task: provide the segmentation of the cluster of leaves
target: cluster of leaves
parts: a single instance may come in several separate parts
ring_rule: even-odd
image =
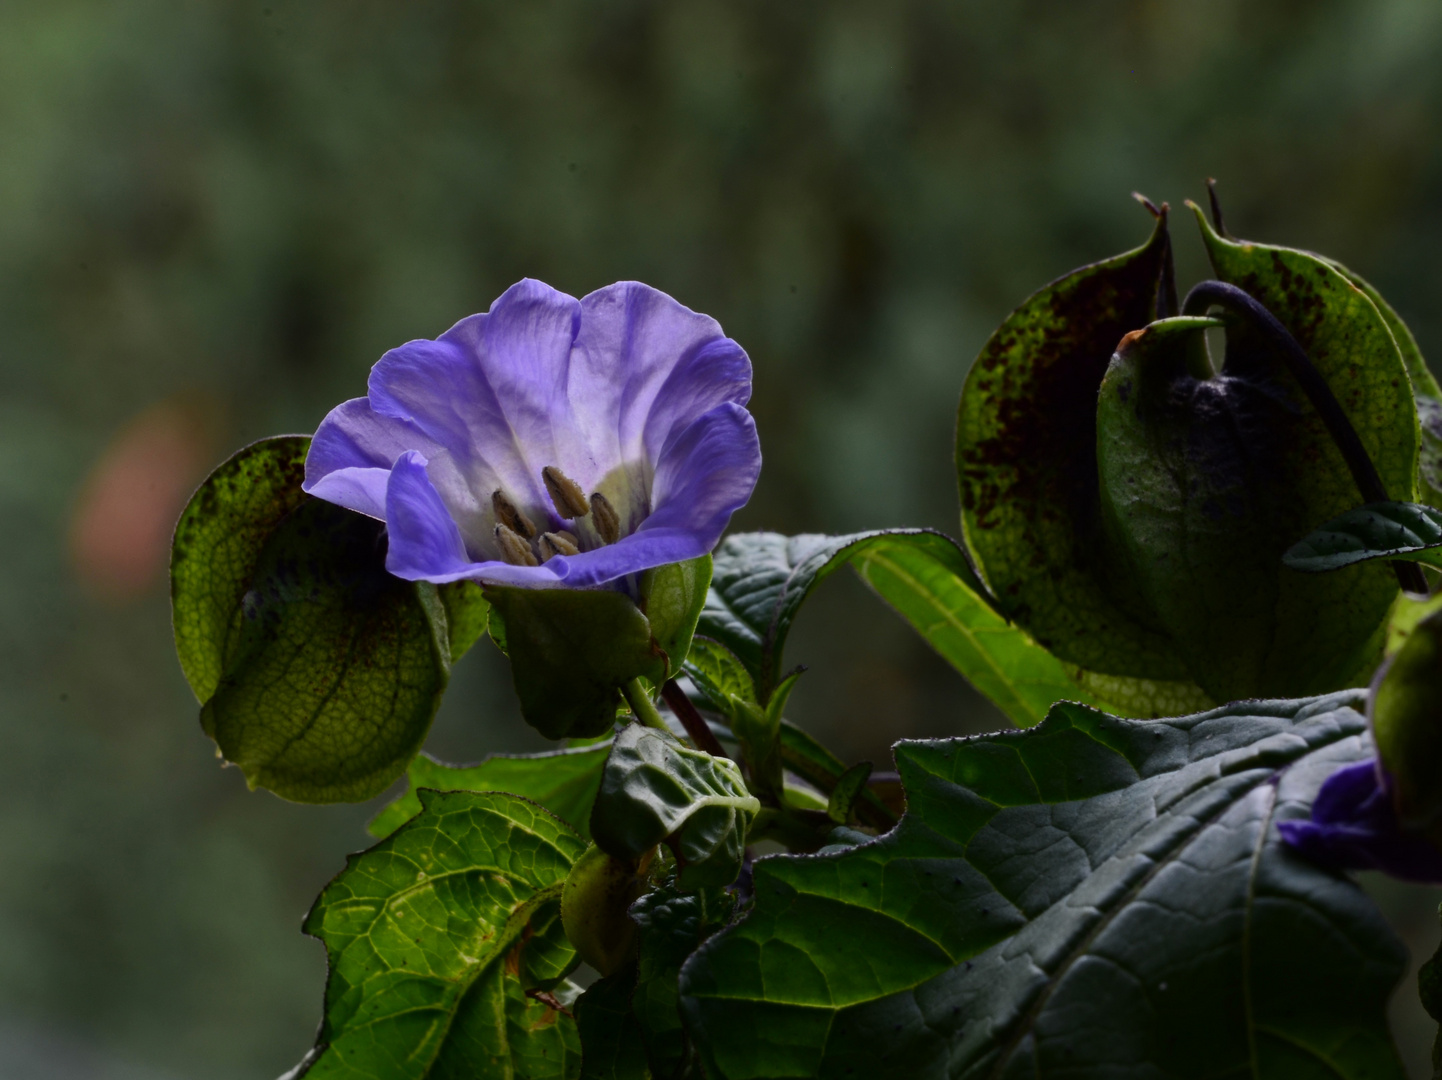
[[[1389,561],[1442,565],[1442,512],[1413,501],[1442,502],[1442,397],[1405,327],[1377,293],[1345,268],[1309,253],[1238,241],[1201,221],[1215,272],[1274,315],[1311,367],[1289,369],[1254,318],[1177,302],[1165,206],[1143,247],[1061,278],[1025,302],[988,341],[963,390],[956,443],[964,542],[922,529],[840,535],[734,534],[711,556],[647,573],[634,593],[406,583],[386,574],[383,526],[300,493],[307,439],[268,439],[226,461],[196,494],[176,530],[173,570],[176,642],[207,732],[252,785],[304,802],[369,799],[405,775],[408,787],[370,825],[378,840],[327,887],[305,923],[331,959],[321,1033],[294,1077],[754,1077],[1114,1075],[1400,1076],[1383,1011],[1406,958],[1356,886],[1287,849],[1275,824],[1305,815],[1328,775],[1376,755],[1361,686],[1410,619]],[[841,760],[784,715],[803,677],[784,657],[788,632],[812,590],[847,565],[1021,730],[981,738],[896,744],[897,776]],[[453,662],[484,636],[508,655],[524,719],[563,748],[454,767],[419,754]],[[1362,506],[1357,456],[1336,434],[1340,414],[1387,500]],[[1225,363],[1212,363],[1205,333],[1226,331]],[[585,990],[572,978],[584,962],[598,975]],[[761,843],[791,852],[756,858]]]

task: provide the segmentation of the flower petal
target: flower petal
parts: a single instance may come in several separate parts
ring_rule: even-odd
[[[598,585],[654,567],[697,557],[712,551],[735,511],[748,501],[760,473],[761,457],[754,421],[742,407],[730,403],[718,406],[680,434],[662,453],[653,490],[656,508],[636,532],[620,541],[569,557],[556,557],[546,563],[562,583],[573,588]]]
[[[372,370],[368,398],[376,413],[410,423],[453,458],[463,489],[439,488],[472,547],[487,546],[494,521],[490,508],[491,493],[498,489],[538,524],[550,520],[551,508],[540,481],[541,468],[555,461],[555,431],[575,428],[565,390],[566,375],[579,307],[577,301],[539,282],[524,280],[502,294],[487,313],[462,320],[435,341],[417,340],[388,352]]]
[[[666,440],[724,401],[744,405],[750,396],[751,362],[738,344],[725,336],[716,320],[693,311],[658,290],[638,282],[619,282],[582,298],[580,326],[571,359],[568,390],[574,413],[576,438],[569,442],[558,439],[559,465],[590,488],[619,465],[628,467],[628,488],[642,498]]]
[[[1310,819],[1279,822],[1278,828],[1284,840],[1312,861],[1338,869],[1376,869],[1405,880],[1442,884],[1442,852],[1420,834],[1402,831],[1397,821],[1391,797],[1378,763],[1367,761],[1341,768],[1326,780],[1314,801]]]

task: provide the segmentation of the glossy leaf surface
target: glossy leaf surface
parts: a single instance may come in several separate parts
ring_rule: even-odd
[[[330,968],[317,1050],[298,1075],[373,1080],[418,1080],[422,1078],[569,1078],[579,1074],[579,1040],[572,1019],[524,993],[556,985],[575,957],[560,928],[558,908],[562,882],[584,845],[571,829],[542,809],[515,796],[492,793],[426,793],[421,794],[423,813],[369,851],[349,858],[346,869],[325,889],[306,921],[305,930],[325,942]]]
[[[537,803],[573,827],[585,839],[589,839],[589,816],[610,747],[609,742],[584,747],[529,755],[496,754],[475,765],[450,765],[420,753],[406,770],[410,789],[385,807],[368,825],[369,833],[378,838],[386,837],[421,811],[418,791],[423,788],[442,791],[494,791],[515,794]]]
[[[1120,338],[1154,321],[1159,282],[1170,253],[1164,215],[1146,244],[1131,252],[1073,271],[1028,298],[992,335],[971,367],[959,405],[956,458],[962,506],[963,535],[1001,612],[1059,658],[1099,672],[1167,680],[1187,677],[1181,656],[1131,593],[1125,577],[1110,566],[1101,530],[1096,461],[1096,393]]]
[[[196,697],[203,705],[214,693],[223,674],[228,643],[239,625],[241,603],[248,590],[266,540],[283,518],[309,498],[300,489],[310,439],[305,436],[283,436],[263,440],[243,449],[215,469],[195,493],[177,523],[172,549],[171,578],[173,626],[180,663]]]
[[[308,500],[286,517],[266,540],[245,593],[238,625],[227,642],[223,677],[202,710],[201,723],[227,760],[242,768],[248,783],[301,802],[360,801],[381,792],[403,772],[423,742],[449,677],[449,648],[445,614],[434,587],[400,580],[386,573],[384,533],[381,523],[319,500]]]
[[[1283,560],[1291,569],[1313,573],[1337,570],[1358,562],[1379,559],[1404,559],[1442,566],[1442,510],[1421,504],[1392,502],[1368,504],[1346,512],[1323,524],[1288,550]]]
[[[665,841],[678,860],[678,879],[684,888],[730,884],[740,871],[747,829],[761,804],[748,792],[736,763],[685,746],[668,733],[631,723],[617,734],[604,770],[601,787],[592,810],[591,831],[598,845],[617,858],[636,858]]]
[[[611,590],[530,589],[488,587],[485,594],[500,617],[500,644],[511,659],[513,681],[525,721],[550,739],[593,737],[605,733],[614,724],[619,697],[618,687],[639,675],[660,682],[666,670],[664,655],[654,644],[648,619],[628,596]]]
[[[966,739],[898,743],[896,753],[909,803],[899,828],[871,843],[826,856],[766,858],[754,865],[755,907],[741,922],[709,941],[682,969],[683,1010],[699,1032],[709,1075],[717,1078],[891,1076],[930,1078],[1122,1075],[1401,1078],[1386,1026],[1385,1004],[1405,965],[1405,951],[1356,885],[1301,859],[1279,840],[1277,820],[1305,816],[1320,784],[1337,768],[1371,756],[1360,691],[1316,699],[1243,703],[1190,717],[1142,723],[1063,703],[1031,731]]]
[[[1063,664],[992,609],[959,547],[942,534],[921,530],[892,530],[836,536],[755,533],[730,536],[716,552],[714,581],[697,632],[720,642],[740,659],[755,682],[758,700],[765,704],[783,677],[785,637],[810,590],[847,562],[944,657],[1021,727],[1036,723],[1055,699],[1090,699],[1066,673]]]

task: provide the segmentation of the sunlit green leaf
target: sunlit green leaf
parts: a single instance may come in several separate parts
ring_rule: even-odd
[[[368,825],[369,832],[378,839],[389,835],[420,811],[419,788],[447,791],[497,791],[519,795],[536,802],[576,829],[582,837],[589,840],[589,816],[610,747],[606,742],[587,747],[526,755],[493,755],[473,766],[446,765],[423,753],[414,759],[407,770],[409,790],[385,807]]]
[[[754,868],[755,907],[743,920],[705,943],[682,970],[683,1009],[712,1079],[863,1077],[1204,1076],[1402,1078],[1386,1025],[1386,1002],[1406,966],[1406,953],[1362,891],[1344,877],[1304,861],[1281,842],[1276,822],[1306,815],[1319,786],[1337,767],[1371,758],[1361,690],[1316,699],[1243,703],[1176,720],[1130,721],[1064,702],[1036,729],[977,738],[898,743],[895,754],[908,794],[907,815],[892,834],[832,855],[759,859]]]
[[[490,604],[484,598],[482,587],[479,583],[470,581],[459,581],[439,586],[437,591],[446,614],[452,663],[459,659],[482,636],[486,634]]]
[[[202,724],[227,760],[241,768],[250,784],[302,802],[359,801],[379,793],[402,773],[423,742],[448,680],[449,654],[445,615],[434,586],[403,581],[386,573],[383,525],[326,502],[310,499],[291,512],[267,538],[247,586],[238,625],[227,641],[223,677],[202,710]]]
[[[1310,572],[1332,571],[1359,562],[1378,559],[1402,559],[1442,566],[1442,510],[1421,504],[1392,502],[1368,504],[1348,511],[1325,523],[1288,550],[1282,558],[1285,564],[1295,570]]]
[[[1394,784],[1393,796],[1402,822],[1411,827],[1435,830],[1442,820],[1442,687],[1442,615],[1435,614],[1419,622],[1377,680],[1371,702],[1370,719],[1380,758],[1390,773]]]
[[[1096,394],[1119,339],[1156,319],[1156,295],[1170,252],[1164,215],[1146,244],[1134,251],[1073,271],[1028,298],[992,335],[971,367],[959,406],[956,458],[962,505],[963,536],[1000,611],[1056,656],[1090,670],[1161,680],[1188,678],[1183,659],[1166,635],[1150,622],[1126,575],[1115,573],[1100,528],[1096,451]]]
[[[606,764],[601,786],[592,810],[591,830],[597,844],[616,858],[634,858],[664,842],[669,846],[678,861],[678,879],[685,888],[730,884],[740,870],[748,825],[761,805],[747,790],[736,763],[685,746],[668,733],[633,723],[617,734]]]
[[[283,436],[263,440],[243,449],[215,469],[195,493],[177,523],[171,555],[171,587],[174,635],[181,666],[197,698],[203,704],[214,694],[224,670],[227,644],[240,624],[240,609],[267,538],[285,516],[308,499],[300,487],[310,440],[308,436]]]
[[[574,953],[560,930],[559,903],[562,883],[584,844],[564,823],[530,802],[505,794],[425,791],[422,813],[369,851],[349,858],[347,868],[325,889],[306,921],[305,930],[325,942],[329,963],[324,1016],[314,1055],[300,1073],[309,1079],[412,1080],[446,1078],[568,1080],[579,1073],[579,1039],[573,1020],[525,991],[551,989],[573,963]]]
[[[766,704],[783,677],[785,638],[806,597],[817,584],[848,563],[949,662],[1021,727],[1036,723],[1056,699],[1092,700],[1067,674],[1061,662],[991,608],[961,549],[943,534],[925,530],[889,530],[838,536],[805,535],[788,537],[770,532],[729,536],[715,554],[715,576],[697,632],[721,643],[739,658],[753,678],[758,700]]]

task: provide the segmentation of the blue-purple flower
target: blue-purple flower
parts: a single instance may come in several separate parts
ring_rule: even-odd
[[[1341,768],[1324,782],[1313,804],[1311,818],[1280,822],[1278,827],[1284,840],[1316,863],[1342,870],[1376,869],[1408,881],[1442,883],[1442,853],[1422,833],[1402,829],[1396,812],[1389,778],[1379,761],[1369,760]]]
[[[306,463],[304,491],[386,522],[389,540],[387,570],[402,578],[440,583],[463,579],[527,587],[593,587],[712,551],[734,512],[749,500],[762,462],[754,422],[746,410],[752,373],[746,353],[711,319],[638,282],[620,282],[577,300],[529,278],[510,288],[484,313],[464,319],[434,341],[417,339],[389,352],[372,368],[366,397],[346,401],[327,416],[316,433]]]

